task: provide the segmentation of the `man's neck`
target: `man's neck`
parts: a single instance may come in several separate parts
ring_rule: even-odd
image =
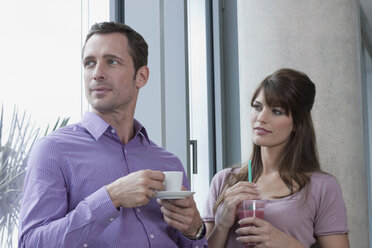
[[[130,113],[129,114],[130,111],[123,113],[109,112],[111,113],[103,113],[95,110],[93,111],[109,124],[113,127],[114,127],[121,141],[124,145],[126,144],[133,138],[134,134],[134,112]]]

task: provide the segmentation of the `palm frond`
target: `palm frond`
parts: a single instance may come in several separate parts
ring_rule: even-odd
[[[31,122],[31,117],[26,114],[26,111],[20,114],[16,105],[13,109],[13,113],[7,133],[5,134],[4,106],[2,104],[0,116],[0,247],[12,247],[12,236],[13,232],[18,226],[19,210],[26,166],[30,151],[33,145],[39,136],[40,132],[40,128],[36,127],[34,123]],[[62,122],[59,117],[53,127],[53,131],[60,127],[67,125],[69,118],[63,118]],[[44,134],[44,136],[48,134],[49,124]]]

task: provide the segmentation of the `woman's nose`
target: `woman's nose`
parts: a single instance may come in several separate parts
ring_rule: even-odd
[[[266,123],[268,118],[268,111],[265,109],[264,109],[258,114],[257,121],[262,123]]]

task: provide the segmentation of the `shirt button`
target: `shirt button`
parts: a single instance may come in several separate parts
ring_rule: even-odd
[[[199,248],[199,246],[194,247],[197,248]]]
[[[150,238],[154,239],[152,238],[156,237],[152,234],[150,234]]]
[[[88,247],[88,245],[86,244],[84,244],[83,247]]]
[[[115,218],[110,218],[111,223],[114,219]]]
[[[113,129],[111,129],[111,133],[113,133],[114,135],[115,131],[114,129]]]
[[[140,212],[141,211],[138,207],[137,210],[137,212]]]

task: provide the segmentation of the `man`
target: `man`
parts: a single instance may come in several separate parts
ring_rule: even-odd
[[[82,54],[83,58],[85,89],[86,96],[92,108],[92,112],[87,112],[79,123],[62,128],[35,143],[29,159],[21,208],[20,224],[19,247],[143,247],[201,247],[206,246],[204,226],[192,197],[176,200],[156,200],[156,191],[163,190],[164,174],[160,171],[183,171],[183,167],[178,158],[155,144],[149,139],[145,129],[134,117],[134,113],[139,90],[146,85],[149,75],[147,64],[148,49],[143,37],[126,25],[108,22],[93,25],[86,39]],[[183,185],[189,187],[186,176],[183,177]]]

